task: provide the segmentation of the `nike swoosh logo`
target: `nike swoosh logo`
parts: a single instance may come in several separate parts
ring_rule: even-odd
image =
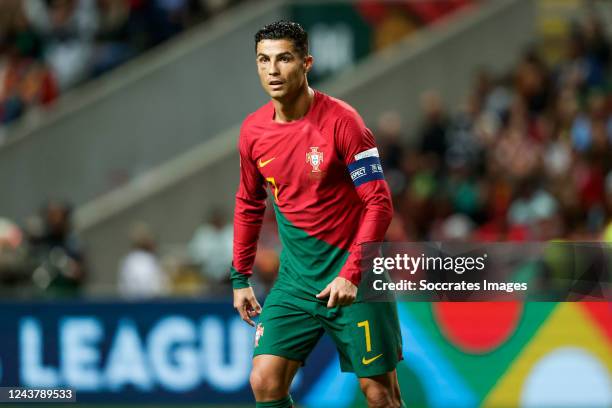
[[[258,164],[259,168],[263,168],[264,167],[268,164],[274,160],[275,160],[275,157],[272,158],[268,160],[264,161],[263,162],[260,158]]]
[[[364,356],[362,359],[362,364],[364,365],[368,365],[383,355],[382,353],[372,358],[368,359],[367,360]]]

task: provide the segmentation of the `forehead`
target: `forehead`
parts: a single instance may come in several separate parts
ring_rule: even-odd
[[[276,55],[287,52],[293,53],[297,53],[294,44],[292,40],[288,39],[264,39],[257,43],[257,46],[256,50],[258,54],[261,53],[269,56]]]

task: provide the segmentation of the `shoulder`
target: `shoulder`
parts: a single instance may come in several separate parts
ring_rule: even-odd
[[[327,114],[332,116],[340,123],[353,123],[362,126],[364,123],[362,118],[355,108],[348,103],[338,98],[333,97],[324,93],[317,91],[320,95],[321,99],[321,104]]]
[[[271,109],[273,109],[272,103],[270,102],[253,112],[247,115],[243,121],[240,128],[239,142],[239,146],[247,146],[251,143],[252,135],[260,134],[262,129],[266,124],[271,114]]]
[[[346,102],[342,100],[325,94],[321,94],[322,101],[321,104],[321,111],[326,118],[325,122],[333,125],[334,135],[336,142],[342,144],[354,138],[361,138],[363,134],[369,132],[362,118],[355,108]]]
[[[247,132],[257,127],[264,125],[269,118],[271,117],[273,108],[272,102],[270,101],[259,108],[255,111],[247,115],[243,122],[242,121],[241,131],[245,131]]]

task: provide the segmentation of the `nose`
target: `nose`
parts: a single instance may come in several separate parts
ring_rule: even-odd
[[[276,63],[271,63],[269,69],[268,74],[272,76],[277,76],[280,72],[278,68],[278,64]]]

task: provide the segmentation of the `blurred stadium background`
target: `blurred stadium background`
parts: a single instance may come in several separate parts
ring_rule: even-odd
[[[235,147],[241,119],[266,101],[255,73],[252,34],[266,23],[283,18],[301,22],[309,32],[316,65],[311,78],[313,86],[355,105],[376,135],[397,211],[386,238],[397,241],[468,240],[477,242],[570,240],[612,242],[612,2],[606,0],[268,1],[242,0],[1,0],[0,11],[0,386],[69,387],[76,389],[79,402],[116,405],[253,406],[248,381],[253,332],[233,312],[227,272],[231,257],[233,195],[239,178]],[[410,407],[612,406],[612,311],[610,303],[505,303],[403,303],[399,305],[405,352],[399,371],[404,399]],[[324,340],[300,372],[291,391],[301,407],[351,407],[364,405],[354,376],[341,374],[332,342]],[[262,298],[277,276],[279,246],[273,214],[267,215],[256,263],[255,289]]]

